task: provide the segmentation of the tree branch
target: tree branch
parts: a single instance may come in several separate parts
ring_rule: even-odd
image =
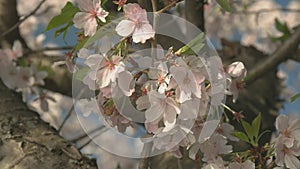
[[[234,14],[238,14],[253,15],[258,15],[262,13],[267,13],[279,11],[294,13],[300,13],[300,9],[296,9],[284,8],[275,8],[273,9],[263,9],[256,11],[236,11],[232,13]]]
[[[40,53],[50,51],[60,51],[67,50],[71,50],[75,47],[71,46],[64,46],[60,47],[46,47],[41,49],[33,50],[29,50],[25,51],[24,55],[27,56],[25,55]]]
[[[300,50],[299,48],[291,58],[293,60],[297,62],[300,62]]]
[[[9,34],[9,33],[13,31],[17,28],[18,28],[18,26],[31,16],[35,14],[41,6],[46,0],[42,0],[37,6],[34,10],[27,15],[16,23],[11,27],[3,33],[1,34],[0,38],[2,38]]]
[[[266,73],[275,68],[282,62],[294,56],[293,54],[296,50],[297,49],[300,42],[300,27],[298,27],[295,31],[290,37],[290,38],[285,41],[272,55],[265,60],[263,60],[255,67],[249,72],[247,77],[244,80],[245,84],[249,84],[253,82],[262,76]]]
[[[185,14],[187,21],[191,22],[193,24],[198,27],[201,31],[205,32],[205,26],[204,13],[204,9],[205,1],[203,0],[186,0],[185,3]]]

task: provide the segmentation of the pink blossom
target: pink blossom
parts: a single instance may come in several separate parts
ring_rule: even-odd
[[[284,140],[286,145],[289,147],[292,147],[294,142],[294,140],[296,140],[300,142],[300,119],[294,114],[289,114],[288,116],[286,115],[279,115],[276,119],[275,125],[281,136],[285,138]]]
[[[20,41],[16,40],[18,41],[14,41],[14,43],[12,49],[6,49],[4,50],[9,58],[11,59],[9,60],[13,60],[15,61],[23,55],[22,43],[21,45]]]
[[[167,150],[173,154],[176,158],[182,158],[182,155],[179,149],[180,145],[182,147],[186,147],[195,142],[195,138],[193,137],[191,133],[189,133],[179,125],[176,124],[176,126],[170,130],[168,131],[164,131],[163,128],[160,128],[160,131],[154,136],[153,147],[154,147],[160,150],[163,149]]]
[[[34,84],[37,85],[43,85],[45,84],[44,80],[48,75],[49,74],[45,71],[39,71],[36,66],[37,65],[31,65],[30,69],[32,70],[32,74],[34,79]]]
[[[96,33],[98,24],[96,19],[100,19],[102,22],[106,22],[106,19],[105,19],[108,15],[109,13],[104,10],[100,5],[100,4],[99,0],[93,0],[93,2],[92,2],[89,0],[77,0],[78,5],[79,9],[83,12],[80,12],[76,13],[73,20],[75,28],[84,29],[84,35],[87,36],[92,36]]]
[[[232,134],[234,131],[234,126],[233,126],[228,123],[223,123],[218,127],[217,131],[218,133],[224,136],[230,140],[233,141],[239,141],[239,139],[238,138],[233,136]]]
[[[223,154],[227,154],[231,152],[232,152],[232,147],[231,145],[227,145],[227,139],[223,136],[219,134],[215,134],[211,136],[207,141],[200,145],[200,149],[203,154],[204,155],[202,160],[208,162],[208,161],[212,161],[218,158],[219,155]]]
[[[135,85],[132,74],[129,71],[125,70],[125,64],[121,61],[122,59],[120,56],[114,55],[110,58],[105,57],[105,56],[98,54],[95,54],[88,56],[85,61],[85,64],[90,67],[90,69],[86,76],[85,76],[83,80],[84,84],[88,85],[90,89],[94,90],[98,87],[101,89],[106,88],[105,93],[109,95],[114,94],[112,95],[118,94],[119,89],[124,95],[129,96],[134,92],[134,87]],[[107,90],[114,90],[112,93]]]
[[[297,168],[300,166],[300,162],[297,156],[300,156],[300,150],[299,141],[295,139],[292,145],[292,146],[285,144],[287,143],[286,138],[281,135],[276,139],[275,146],[275,157],[276,157],[275,161],[278,166],[284,166],[284,165],[288,168],[295,169],[293,168]]]
[[[167,131],[171,129],[175,126],[176,120],[176,115],[180,113],[180,110],[176,103],[174,99],[170,97],[167,97],[163,94],[161,94],[156,91],[153,90],[149,92],[149,100],[151,105],[149,109],[147,109],[145,113],[146,117],[146,123],[149,122],[153,122],[163,119],[165,127],[166,132]]]
[[[138,4],[134,4],[130,3],[126,5],[125,4],[123,8],[125,15],[126,19],[121,21],[117,26],[116,29],[117,33],[121,36],[126,37],[132,34],[133,42],[138,43],[145,43],[147,39],[154,38],[155,33],[147,18],[147,15],[146,10],[141,8]]]
[[[163,93],[167,90],[168,84],[170,81],[170,76],[168,76],[168,68],[166,62],[158,62],[156,66],[154,67],[149,68],[148,76],[151,80],[148,82],[153,83],[152,79],[153,80],[155,80],[155,87],[158,87],[158,91],[159,93]]]
[[[20,42],[21,41],[14,41],[14,43],[12,49],[0,49],[0,67],[4,67],[11,63],[11,62],[15,61],[23,55],[22,46]]]
[[[227,89],[228,87],[228,94],[233,95],[233,102],[236,102],[236,100],[238,97],[239,89],[240,91],[243,87],[243,83],[242,81],[245,76],[246,76],[247,72],[247,71],[243,63],[241,62],[235,62],[233,63],[227,67],[226,72],[229,76],[227,79],[228,83],[229,83]]]
[[[198,83],[192,71],[191,71],[185,67],[181,66],[172,66],[170,69],[170,71],[173,77],[178,85],[179,93],[179,102],[182,103],[185,101],[190,100],[192,97],[192,93],[195,97],[200,98],[201,98],[201,87]]]

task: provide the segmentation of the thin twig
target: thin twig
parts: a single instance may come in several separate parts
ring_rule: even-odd
[[[60,133],[67,120],[68,120],[74,110],[75,104],[74,102],[72,105],[72,106],[68,112],[67,116],[65,117],[58,130],[58,133]],[[76,97],[75,101],[79,98],[81,97],[85,90],[83,88]]]
[[[156,12],[156,13],[160,14],[167,11],[172,8],[179,2],[181,1],[174,1],[172,2],[163,8]]]
[[[294,13],[300,13],[300,9],[296,9],[284,8],[276,8],[272,9],[263,9],[256,11],[236,11],[231,13],[236,14],[252,15],[259,15],[261,13],[267,13],[279,11]]]
[[[37,6],[34,10],[27,15],[25,16],[14,25],[7,30],[3,33],[1,34],[1,38],[5,37],[7,35],[14,30],[22,23],[31,16],[35,14],[41,6],[46,0],[42,0]]]
[[[90,130],[92,131],[84,132],[85,133],[81,135],[76,137],[76,138],[69,140],[71,142],[76,142],[90,135],[90,134],[94,134],[93,133],[98,131],[99,130],[103,129],[104,126],[99,126],[101,127],[98,127],[94,129]]]
[[[152,4],[153,16],[153,27],[154,31],[156,31],[157,25],[157,18],[158,16],[156,12],[157,10],[157,5],[156,0],[151,0]],[[154,38],[151,43],[152,53],[152,57],[156,59],[157,51],[157,40],[155,35],[154,34]]]
[[[24,53],[24,55],[39,53],[50,51],[55,51],[70,50],[74,48],[75,47],[69,46],[65,46],[61,47],[46,47],[41,49],[33,50],[29,50]]]
[[[95,136],[91,136],[89,140],[87,142],[77,148],[80,150],[86,146],[93,141],[93,139],[99,136],[103,133],[107,131],[108,129],[108,128],[104,126],[100,129],[99,134],[98,132]]]
[[[72,104],[72,106],[68,112],[66,117],[64,119],[58,130],[58,133],[62,132],[61,131],[61,130],[65,124],[67,120],[68,120],[72,113],[74,109],[74,105],[76,104]]]
[[[258,63],[256,67],[255,67],[251,70],[250,71],[244,80],[245,85],[252,83],[253,82],[262,76],[266,73],[275,68],[281,63],[294,56],[293,54],[297,49],[300,42],[300,27],[298,27],[292,35],[285,41],[283,43],[272,55],[265,60]]]

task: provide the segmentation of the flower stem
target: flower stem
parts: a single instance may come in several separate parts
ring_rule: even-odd
[[[156,0],[151,0],[153,13],[153,29],[156,33],[157,23],[157,16],[158,16],[156,12],[157,10],[157,5]],[[157,49],[156,50],[157,46],[157,42],[156,35],[154,35],[154,38],[151,44],[152,52],[151,50],[152,56],[152,57],[156,59],[157,55],[156,57],[157,53],[156,55],[157,51],[156,53]]]
[[[158,14],[162,13],[168,10],[173,7],[179,2],[181,1],[174,1],[172,2],[163,8],[156,12]]]

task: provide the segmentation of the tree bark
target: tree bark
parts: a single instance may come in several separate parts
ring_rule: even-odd
[[[20,94],[14,92],[5,87],[0,79],[0,168],[3,169],[17,168],[28,169],[68,169],[84,169],[97,168],[96,162],[81,155],[81,154],[74,145],[64,139],[52,128],[46,123],[41,120],[36,112],[30,111],[22,101]],[[16,0],[0,0],[0,35],[18,22],[19,18],[16,8]],[[26,47],[26,44],[19,34],[19,29],[17,28],[5,36],[0,38],[0,48],[6,48],[11,46],[16,39],[21,40]]]
[[[15,24],[19,21],[19,17],[17,12],[16,5],[17,5],[16,0],[0,0],[0,35]],[[21,37],[18,29],[15,29],[4,37],[3,36],[0,40],[1,40],[0,46],[5,47],[6,47],[13,43],[14,40],[18,39],[21,40],[24,44],[24,40]]]
[[[185,14],[186,20],[192,23],[200,29],[201,29],[201,31],[205,32],[205,28],[204,11],[204,5],[205,0],[186,0],[185,3]]]
[[[0,160],[0,168],[3,169],[17,168],[30,169],[60,169],[58,168],[67,169],[67,168],[74,169],[84,169],[97,168],[94,160],[91,160],[81,155],[74,145],[65,140],[51,127],[40,119],[38,114],[29,110],[20,98],[19,94],[9,90],[0,81]]]

